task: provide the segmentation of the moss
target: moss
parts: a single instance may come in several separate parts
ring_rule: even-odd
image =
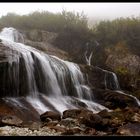
[[[121,75],[127,75],[128,74],[128,70],[126,68],[122,67],[118,67],[116,70],[116,74],[117,73]]]

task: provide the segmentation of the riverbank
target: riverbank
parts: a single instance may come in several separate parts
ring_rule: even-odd
[[[123,109],[116,109],[111,111],[103,110],[97,113],[93,113],[91,110],[83,109],[77,109],[65,110],[62,115],[58,113],[50,111],[48,111],[40,115],[40,122],[32,122],[29,124],[25,124],[27,125],[20,123],[19,125],[12,122],[12,119],[3,120],[2,121],[0,129],[0,136],[140,136],[140,112],[139,108],[133,108],[127,107]]]

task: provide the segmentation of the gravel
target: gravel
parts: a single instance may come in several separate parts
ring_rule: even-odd
[[[61,132],[57,132],[53,129],[50,129],[46,127],[40,128],[38,129],[40,130],[31,130],[28,128],[24,128],[12,126],[3,126],[5,127],[0,127],[0,136],[57,136],[61,135]]]

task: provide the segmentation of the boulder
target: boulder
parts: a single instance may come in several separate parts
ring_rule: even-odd
[[[77,125],[78,125],[78,121],[75,119],[69,118],[65,118],[67,119],[62,119],[59,123],[59,124],[64,126],[67,127],[73,127]]]
[[[130,107],[126,107],[128,108],[123,109],[124,117],[127,123],[128,122],[133,122],[131,123],[139,122],[140,124],[140,112],[139,108],[133,107],[134,108]]]
[[[139,122],[140,124],[140,114],[136,113],[131,117],[131,121],[134,122]]]
[[[121,94],[120,92],[116,91],[107,91],[103,94],[104,98],[104,101],[112,103],[108,105],[110,106],[107,106],[108,108],[113,109],[120,107],[118,108],[124,108],[128,106],[134,107],[137,106],[137,107],[139,106],[135,98],[130,96],[126,94]]]
[[[73,109],[71,110],[67,110],[63,112],[63,119],[61,123],[66,124],[64,125],[74,126],[78,125],[80,126],[84,125],[85,127],[89,127],[94,128],[94,127],[98,129],[100,125],[102,122],[102,117],[99,117],[101,116],[97,114],[93,114],[93,112],[89,110],[80,109],[82,110],[77,109]],[[72,118],[75,120],[69,119],[67,118]],[[66,118],[68,119],[65,119]]]
[[[63,119],[68,118],[77,118],[84,117],[86,113],[87,114],[92,113],[92,111],[85,109],[72,109],[68,110],[65,110],[63,113],[63,118],[62,116]]]
[[[84,135],[90,135],[88,136],[95,135],[96,135],[96,129],[87,127],[84,131]]]
[[[117,129],[117,134],[128,136],[140,136],[140,123],[129,123],[121,127],[119,127],[118,131]]]
[[[51,111],[46,111],[46,112],[40,115],[40,117],[41,121],[45,122],[47,118],[49,118],[53,120],[59,120],[60,122],[61,118],[61,115],[58,113]]]
[[[52,121],[48,122],[43,122],[42,126],[40,127],[49,127],[56,126],[58,123],[58,121]]]
[[[1,122],[3,118],[4,118],[2,125],[7,122],[9,121],[9,124],[11,120],[11,123],[17,119],[15,118],[20,118],[16,120],[21,120],[23,121],[22,125],[29,124],[30,124],[31,120],[33,122],[37,122],[41,121],[39,119],[39,115],[37,111],[27,102],[25,98],[1,98],[0,101],[0,110]],[[9,118],[8,120],[8,116],[10,116]],[[19,105],[18,103],[19,101]]]
[[[111,116],[110,112],[109,112],[105,109],[103,110],[98,113],[97,114],[101,116],[103,118],[111,118]]]
[[[77,117],[81,112],[81,110],[77,109],[72,109],[68,110],[65,110],[63,113],[63,118],[62,116],[63,119],[71,117],[69,118],[77,118]]]
[[[127,107],[123,109],[118,108],[114,110],[107,112],[109,111],[103,110],[98,113],[96,113],[102,117],[102,123],[99,124],[100,128],[101,129],[97,129],[103,131],[104,131],[111,134],[112,136],[112,134],[116,134],[117,131],[119,127],[120,127],[129,123],[140,123],[140,113],[139,108],[135,107]]]
[[[10,115],[12,116],[8,115],[3,117],[2,118],[1,123],[4,125],[19,126],[21,126],[21,125],[23,122],[21,119],[16,116],[14,116]]]
[[[100,129],[100,125],[102,122],[102,118],[97,114],[93,114],[89,113],[91,114],[86,115],[88,114],[85,114],[85,117],[79,119],[79,123],[82,124],[83,124],[88,127],[99,129]]]

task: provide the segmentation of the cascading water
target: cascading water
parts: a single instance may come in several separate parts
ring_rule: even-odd
[[[111,71],[104,70],[105,74],[105,83],[106,89],[119,90],[120,90],[120,87],[117,76],[116,75],[114,72],[109,72]]]
[[[0,34],[1,39],[5,39],[11,41],[24,43],[24,39],[22,34],[15,29],[10,27],[11,28],[4,28]]]
[[[104,81],[105,89],[108,89],[113,90],[117,92],[119,93],[117,94],[122,94],[132,98],[137,102],[138,106],[140,106],[140,103],[139,98],[138,100],[135,96],[124,93],[121,89],[118,81],[117,75],[113,72],[102,69],[98,67],[96,68],[103,70],[101,71],[105,72],[105,76]]]
[[[92,94],[89,87],[85,83],[83,75],[80,70],[78,65],[71,62],[65,61],[60,59],[55,56],[48,55],[36,49],[29,46],[23,44],[24,40],[22,35],[16,29],[12,28],[4,28],[0,34],[0,38],[2,39],[2,43],[7,47],[10,48],[11,52],[14,51],[14,55],[12,60],[9,58],[8,62],[10,66],[8,67],[9,79],[12,82],[11,87],[15,87],[9,92],[5,92],[6,86],[4,88],[3,93],[5,99],[10,101],[12,99],[21,105],[22,104],[17,101],[19,96],[25,96],[27,101],[37,110],[40,114],[48,110],[54,109],[61,112],[67,109],[77,108],[76,103],[80,102],[89,109],[93,110],[95,112],[99,111],[106,108],[103,106],[94,102],[93,99]],[[16,53],[18,55],[15,55],[15,51]]]

